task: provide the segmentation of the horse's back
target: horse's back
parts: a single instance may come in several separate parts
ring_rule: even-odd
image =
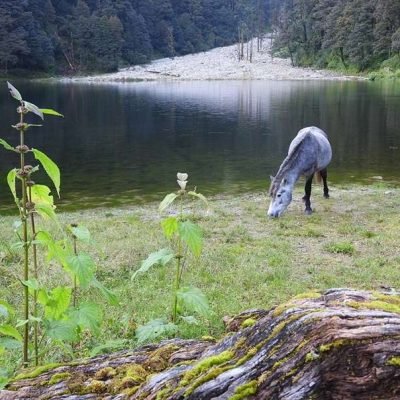
[[[314,162],[316,167],[316,170],[320,170],[326,167],[330,163],[332,156],[332,151],[331,146],[328,140],[327,134],[321,129],[314,126],[301,129],[291,143],[289,149],[288,156],[292,153],[300,143],[308,143],[310,155],[312,154],[316,158]]]

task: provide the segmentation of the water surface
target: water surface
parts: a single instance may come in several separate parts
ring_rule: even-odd
[[[378,176],[393,184],[400,182],[400,85],[392,83],[362,82],[302,81],[213,81],[209,82],[154,82],[97,84],[56,83],[14,83],[26,99],[42,107],[54,108],[65,115],[64,119],[46,117],[43,128],[32,128],[27,135],[27,144],[46,152],[62,169],[62,199],[58,202],[60,209],[65,210],[106,205],[132,204],[159,198],[176,188],[176,171],[189,173],[189,181],[205,194],[265,190],[269,184],[269,175],[274,174],[285,156],[290,142],[298,130],[305,126],[316,125],[328,132],[332,144],[334,155],[329,171],[329,180],[334,183],[373,182]],[[16,102],[9,98],[5,84],[0,94],[1,126],[1,137],[14,145],[19,138],[10,125],[16,122]],[[17,155],[0,150],[0,211],[5,212],[13,208],[5,178],[7,171],[18,164]],[[37,182],[44,181],[46,177],[36,177]]]

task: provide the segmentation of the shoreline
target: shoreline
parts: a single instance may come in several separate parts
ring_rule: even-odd
[[[342,74],[334,71],[292,66],[289,59],[284,59],[271,56],[271,40],[265,39],[261,51],[254,50],[252,62],[245,60],[238,61],[238,44],[217,48],[204,52],[169,58],[155,60],[148,64],[132,66],[118,70],[119,72],[81,77],[65,77],[58,79],[65,82],[118,82],[193,81],[228,80],[335,80],[339,81],[358,80],[367,80],[366,77]]]

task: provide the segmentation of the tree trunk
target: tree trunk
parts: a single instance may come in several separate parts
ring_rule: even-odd
[[[368,400],[377,399],[394,400],[400,398],[400,298],[398,294],[356,291],[344,289],[331,289],[322,294],[313,292],[298,296],[288,303],[269,310],[249,310],[233,318],[224,318],[228,334],[218,342],[203,340],[169,340],[157,345],[149,345],[133,351],[121,352],[89,359],[76,364],[57,367],[30,378],[22,377],[10,384],[7,391],[0,392],[0,400],[61,398],[66,399],[146,399],[150,400],[175,399],[264,399],[307,400],[311,399],[338,400]]]

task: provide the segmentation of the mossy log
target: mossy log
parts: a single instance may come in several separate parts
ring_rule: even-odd
[[[133,351],[125,351],[85,360],[78,364],[53,367],[49,370],[41,369],[19,377],[0,393],[0,400],[25,399],[170,399],[277,399],[296,400],[324,399],[391,400],[400,399],[400,295],[388,293],[374,293],[342,289],[333,289],[322,293],[313,292],[298,296],[288,303],[269,310],[250,310],[225,321],[228,332],[224,338],[217,342],[210,340],[169,340],[156,345],[149,345]]]

